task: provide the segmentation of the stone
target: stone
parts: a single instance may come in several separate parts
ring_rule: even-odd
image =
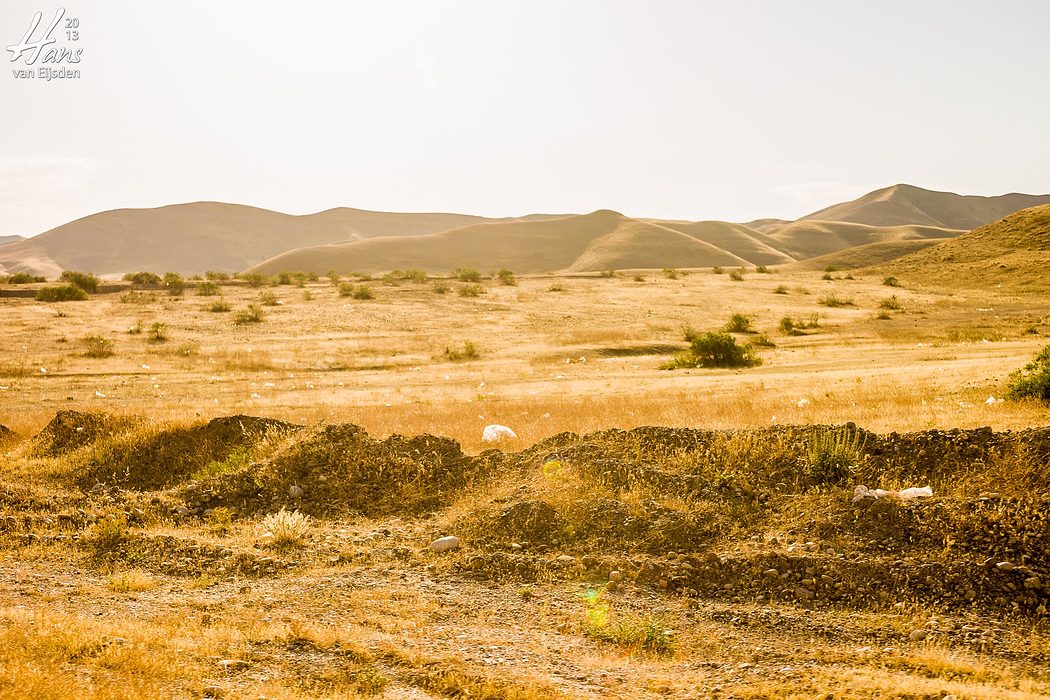
[[[248,661],[241,659],[226,659],[219,661],[219,664],[224,670],[229,671],[242,670],[248,668],[250,664]]]
[[[303,489],[297,485],[291,485],[288,490],[290,496],[295,499],[301,499],[305,493]]]
[[[1008,561],[1001,561],[995,565],[998,570],[1006,572],[1012,571],[1015,567],[1014,564]]]
[[[928,635],[928,631],[924,629],[916,629],[909,634],[909,640],[913,642],[917,642],[922,641],[926,639]]]
[[[556,560],[560,563],[567,564],[575,562],[575,557],[565,554],[557,556]]]
[[[609,580],[612,582],[620,582],[623,578],[623,573],[618,570],[612,570],[609,575]]]
[[[462,543],[459,537],[453,536],[446,536],[437,539],[431,543],[430,548],[432,551],[441,552],[451,551],[459,548]]]

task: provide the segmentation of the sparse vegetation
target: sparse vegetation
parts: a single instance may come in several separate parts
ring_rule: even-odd
[[[133,284],[146,285],[160,285],[162,282],[162,278],[155,272],[142,272],[128,273],[124,274],[122,279]]]
[[[46,278],[42,276],[33,275],[29,273],[21,272],[8,275],[0,275],[0,283],[17,285],[46,282]]]
[[[733,281],[743,281],[744,277],[744,273],[743,269],[740,269],[729,272],[729,279]]]
[[[506,268],[502,268],[497,272],[496,277],[500,284],[506,286],[513,286],[517,285],[517,280],[513,272]]]
[[[163,277],[163,284],[170,296],[181,296],[186,286],[186,282],[182,275],[174,272],[166,272]]]
[[[87,300],[88,294],[80,286],[67,285],[44,287],[37,291],[35,297],[36,301],[51,302],[78,301]]]
[[[275,293],[267,291],[268,292],[262,292],[259,297],[259,303],[264,306],[275,306],[279,305],[280,301]]]
[[[64,270],[60,276],[60,280],[79,288],[88,294],[94,294],[98,293],[101,282],[94,274],[70,270]]]
[[[233,320],[236,325],[245,325],[261,323],[264,319],[264,315],[261,307],[256,304],[248,304],[246,308],[237,311],[234,315]]]
[[[733,313],[723,329],[729,333],[756,333],[752,326],[752,319],[747,315],[739,313]]]
[[[351,296],[357,300],[367,300],[374,299],[375,295],[370,287],[364,284],[359,284],[353,290]]]
[[[110,357],[114,354],[112,341],[100,335],[90,335],[83,338],[82,343],[85,348],[85,356],[93,358],[103,358]]]
[[[484,287],[479,284],[462,284],[457,287],[457,294],[462,297],[477,297],[485,292]]]
[[[724,274],[724,270],[723,267],[719,266],[715,266],[712,268],[712,272],[717,275]]]
[[[148,342],[156,344],[165,342],[169,339],[168,334],[168,327],[166,323],[162,322],[152,322],[149,327],[147,337]]]
[[[449,284],[443,280],[436,280],[432,286],[434,292],[438,294],[443,294],[447,293],[451,289]]]
[[[833,308],[855,306],[855,304],[852,300],[840,297],[834,294],[828,294],[818,299],[817,303],[825,307]]]
[[[662,272],[665,278],[674,280],[679,278],[680,273],[678,269],[669,267],[667,268],[663,268]]]
[[[893,276],[887,276],[883,278],[882,283],[885,286],[895,287],[899,287],[900,284],[897,278]]]
[[[479,359],[480,354],[475,344],[471,341],[467,341],[463,344],[462,349],[458,349],[451,346],[446,346],[443,352],[444,357],[450,361],[474,360]]]
[[[462,282],[475,283],[479,283],[483,280],[481,274],[476,268],[458,268],[453,271],[452,276],[456,279]]]
[[[807,477],[815,484],[840,484],[852,474],[862,464],[864,457],[864,438],[858,431],[848,428],[840,429],[822,429],[812,435],[809,442],[806,458]]]
[[[1007,397],[1013,399],[1033,398],[1046,402],[1050,402],[1050,345],[1043,348],[1032,361],[1023,368],[1011,374],[1009,380]]]
[[[213,313],[222,313],[231,311],[231,304],[223,298],[220,297],[219,299],[210,303],[206,308],[207,311]]]
[[[784,295],[788,294],[788,289],[786,285],[781,284],[776,287],[773,291],[774,294]]]
[[[771,274],[771,270],[765,265],[759,265],[755,267],[755,272],[761,274]]]
[[[276,513],[270,514],[263,519],[260,524],[266,543],[272,546],[282,548],[300,545],[305,541],[309,534],[311,527],[311,516],[295,511],[288,511],[282,508]]]
[[[196,294],[199,296],[216,296],[220,293],[220,289],[219,285],[213,282],[202,282],[196,285]]]
[[[895,294],[890,297],[880,300],[878,304],[878,308],[888,310],[902,310],[903,306]]]
[[[697,333],[687,329],[686,338],[690,343],[690,352],[676,355],[673,360],[663,365],[662,369],[675,369],[697,367],[714,368],[751,367],[761,364],[761,359],[756,356],[751,345],[739,345],[730,333],[720,332]]]

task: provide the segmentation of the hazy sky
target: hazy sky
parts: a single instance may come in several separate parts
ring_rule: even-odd
[[[0,49],[19,42],[39,9],[42,35],[59,6],[67,8],[52,47],[82,48],[76,80],[17,79],[10,70],[26,67],[27,51],[0,75],[0,234],[30,235],[98,210],[201,200],[230,201],[301,214],[341,206],[403,211],[441,210],[496,215],[614,209],[635,216],[744,220],[762,216],[792,217],[897,181],[964,193],[1050,192],[1050,1],[700,1],[454,0],[342,2],[98,1],[61,5],[32,0],[1,0]],[[79,19],[79,41],[67,39],[65,19]]]

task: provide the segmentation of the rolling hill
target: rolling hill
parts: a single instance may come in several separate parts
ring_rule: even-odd
[[[991,222],[1020,209],[1050,203],[1050,195],[1031,195],[1014,193],[992,197],[959,195],[954,193],[933,191],[905,184],[899,184],[869,193],[855,200],[831,206],[803,217],[799,220],[838,221],[865,224],[874,226],[923,225],[944,228],[969,230]]]
[[[200,202],[145,209],[123,209],[108,211],[79,219],[25,240],[0,247],[0,264],[11,270],[23,270],[52,277],[63,269],[77,269],[103,274],[116,274],[131,271],[198,273],[208,270],[238,271],[293,248],[377,236],[413,236],[427,234],[470,223],[507,220],[466,215],[434,213],[391,213],[339,208],[300,217],[253,207],[213,202]]]
[[[867,247],[842,263],[875,264],[919,248],[903,242],[949,238],[1032,204],[1050,203],[1050,195],[964,196],[897,184],[792,221],[761,218],[745,224],[721,222],[630,218],[605,210],[586,215],[542,215],[496,218],[450,213],[396,213],[340,208],[300,216],[241,205],[201,202],[146,209],[122,209],[103,212],[75,220],[34,237],[0,244],[0,270],[56,276],[64,269],[77,269],[110,276],[132,271],[201,273],[207,270],[238,271],[248,269],[380,272],[401,267],[445,271],[459,266],[508,267],[518,272],[540,272],[726,265],[785,265],[858,247]]]
[[[905,281],[976,288],[1001,288],[1014,291],[1046,293],[1050,288],[1050,223],[1050,204],[1022,210],[943,243],[897,259],[878,267],[876,271],[896,276]]]
[[[0,236],[0,246],[21,241],[24,240],[23,237],[16,235],[7,235],[5,236]]]
[[[252,268],[253,272],[270,273],[284,270],[381,272],[393,269],[422,269],[439,273],[463,266],[487,270],[505,267],[521,273],[567,270],[580,272],[630,267],[658,267],[667,265],[669,260],[683,266],[736,265],[745,261],[715,246],[678,231],[650,222],[629,218],[608,209],[587,214],[532,221],[518,221],[467,226],[435,234],[406,238],[378,238],[300,249],[283,254]]]

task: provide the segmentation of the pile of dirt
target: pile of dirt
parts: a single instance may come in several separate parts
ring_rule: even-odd
[[[304,512],[318,516],[357,513],[373,516],[394,513],[412,515],[445,506],[471,483],[489,471],[489,460],[466,456],[456,440],[424,434],[410,438],[396,435],[381,441],[370,438],[362,428],[351,424],[328,425],[293,442],[266,461],[235,471],[188,485],[180,494],[195,513],[218,506],[237,508],[241,513],[275,510],[281,506],[295,507]]]
[[[250,461],[252,447],[260,440],[291,433],[303,427],[274,419],[240,415],[214,418],[205,424],[182,428],[172,428],[133,437],[130,441],[115,441],[108,450],[101,451],[78,469],[77,485],[89,489],[100,483],[142,490],[155,490],[182,483],[209,466],[219,470],[224,462],[237,454],[244,463]]]
[[[31,454],[38,457],[59,457],[94,442],[102,436],[111,435],[127,430],[133,423],[132,419],[119,417],[104,413],[91,413],[72,410],[59,411],[51,421],[33,439]]]

